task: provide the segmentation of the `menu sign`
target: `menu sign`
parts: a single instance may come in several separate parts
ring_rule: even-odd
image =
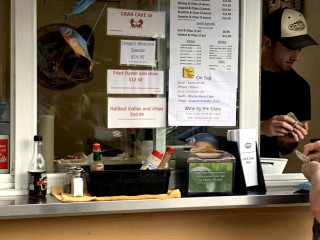
[[[234,126],[236,118],[236,88],[234,82],[237,75],[235,71],[230,71],[196,70],[194,72],[189,67],[183,76],[179,70],[170,70],[169,93],[169,109],[168,113],[169,123],[170,126],[214,126]]]
[[[119,69],[117,70],[107,70],[107,93],[110,94],[164,94],[164,80],[163,71],[134,70],[123,70]]]
[[[108,98],[108,128],[161,128],[166,127],[166,98]]]
[[[201,0],[181,0],[177,1],[170,1],[170,68],[174,69],[186,66],[190,66],[204,69],[217,70],[232,70],[237,71],[238,61],[239,9],[239,0],[223,0],[219,1]]]
[[[156,64],[155,56],[156,50],[156,42],[154,41],[148,41],[126,40],[121,40],[120,59],[120,64],[123,65],[136,65],[151,66],[155,66]]]
[[[144,11],[140,10],[132,10],[124,9],[108,8],[107,15],[107,35],[137,36],[142,37],[165,38],[165,12]]]

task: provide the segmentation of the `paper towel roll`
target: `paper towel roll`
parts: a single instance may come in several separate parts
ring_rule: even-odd
[[[40,117],[39,131],[39,135],[42,135],[43,141],[43,145],[42,150],[45,161],[46,162],[47,172],[52,173],[54,168],[53,164],[54,158],[54,115],[44,115]]]

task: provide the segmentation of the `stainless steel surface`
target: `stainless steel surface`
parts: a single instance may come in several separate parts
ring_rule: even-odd
[[[0,197],[0,219],[36,218],[41,217],[73,216],[78,215],[107,214],[146,212],[168,211],[191,210],[215,209],[234,208],[266,207],[271,206],[298,206],[307,205],[309,201],[308,193],[295,193],[298,189],[291,187],[274,187],[267,190],[267,194],[263,195],[224,196],[202,197],[186,197],[174,199],[160,200],[140,200],[118,201],[100,201],[73,203],[62,203],[53,196],[47,195],[46,199],[39,201],[30,200],[27,196],[16,196]]]

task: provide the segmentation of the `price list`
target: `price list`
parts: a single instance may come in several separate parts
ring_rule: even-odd
[[[214,61],[211,62],[215,62],[219,63],[215,65],[210,65],[210,69],[211,68],[218,70],[231,70],[231,65],[227,63],[232,59],[233,50],[232,52],[232,46],[224,46],[214,45],[210,45],[209,52],[209,59]]]
[[[222,13],[222,20],[226,20],[227,21],[232,19],[232,0],[223,0],[222,3],[222,9],[221,7]]]
[[[217,70],[230,70],[237,71],[238,65],[239,7],[239,0],[223,0],[219,1],[201,0],[179,0],[179,1],[170,1],[170,69],[178,69],[188,66],[202,69]]]
[[[202,53],[201,49],[201,45],[182,44],[180,46],[180,64],[183,65],[194,65],[201,66],[201,57]]]

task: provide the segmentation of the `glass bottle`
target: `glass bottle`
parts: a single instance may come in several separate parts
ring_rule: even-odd
[[[174,148],[169,146],[167,146],[166,151],[158,167],[156,168],[159,169],[170,169],[170,162],[173,151],[174,153]]]
[[[44,158],[42,154],[42,136],[38,135],[35,135],[34,138],[33,154],[29,165],[28,172],[28,194],[30,198],[45,198],[47,193],[47,172]]]
[[[101,159],[101,151],[100,144],[98,143],[94,143],[93,146],[93,161],[91,165],[90,166],[90,171],[104,171],[104,166]]]
[[[69,193],[70,195],[71,191],[71,185],[73,177],[73,172],[76,167],[77,166],[72,165],[71,166],[67,166],[66,168],[67,170],[63,180],[63,192],[65,193]]]

